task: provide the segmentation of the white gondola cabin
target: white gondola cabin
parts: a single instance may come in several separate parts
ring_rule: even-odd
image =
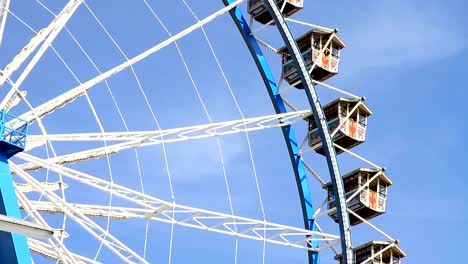
[[[362,102],[346,121],[346,118],[360,100],[359,99],[339,98],[323,107],[330,131],[332,134],[336,129],[340,130],[333,136],[333,142],[346,149],[350,149],[360,144],[365,142],[366,138],[367,122],[368,118],[372,113],[370,109]],[[309,146],[318,153],[324,155],[324,151],[317,125],[313,116],[312,115],[306,118],[309,124],[308,141]],[[337,148],[335,148],[337,154],[344,152]],[[339,124],[343,124],[339,127],[338,129]]]
[[[343,178],[346,200],[358,191],[378,173],[378,176],[374,179],[347,203],[349,209],[361,217],[367,220],[371,219],[386,212],[387,196],[388,187],[392,184],[391,180],[386,176],[384,172],[379,172],[379,170],[373,169],[359,168],[343,176]],[[326,183],[323,188],[327,190],[327,204],[329,211],[329,216],[336,222],[338,222],[337,212],[336,211],[335,198],[331,183]],[[349,214],[350,224],[354,226],[362,222],[362,221],[352,214]]]
[[[333,38],[327,47],[326,45],[332,33],[318,29],[314,29],[299,37],[296,41],[301,52],[307,69],[310,73],[310,70],[316,61],[316,65],[310,74],[313,80],[323,81],[337,74],[339,69],[340,53],[345,46],[342,40],[335,34]],[[278,50],[282,56],[282,77],[291,85],[302,90],[303,86],[296,68],[286,47],[283,47]],[[319,58],[322,48],[325,50]]]
[[[260,23],[265,24],[269,23],[272,19],[270,14],[264,5],[263,0],[248,0],[248,12],[254,19]],[[282,11],[283,16],[287,17],[290,16],[303,8],[303,0],[275,0],[278,6]],[[274,23],[269,24],[274,26]]]
[[[390,245],[390,242],[382,241],[372,241],[357,247],[354,250],[354,262],[352,263],[359,264],[363,263],[370,264],[401,264],[401,259],[406,257],[406,253],[397,245],[394,245],[389,248],[385,250],[384,249]],[[342,255],[340,254],[334,258],[341,263],[342,261]],[[369,260],[367,259],[372,258]]]

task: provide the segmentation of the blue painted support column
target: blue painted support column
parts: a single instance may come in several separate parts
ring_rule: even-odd
[[[6,122],[14,119],[4,111],[0,111],[0,144],[0,214],[19,219],[21,219],[21,214],[18,203],[10,170],[8,163],[8,158],[23,150],[26,139],[27,128],[27,124],[23,123],[20,128],[20,130],[10,129],[5,126]],[[0,231],[0,264],[27,264],[32,263],[29,249],[26,237],[19,234]]]
[[[270,97],[276,113],[278,114],[287,112],[285,105],[279,93],[279,89],[271,71],[255,38],[251,35],[251,31],[239,8],[237,7],[229,12],[239,30],[254,60],[264,82],[266,88]],[[282,130],[285,141],[287,147],[294,172],[302,210],[305,229],[316,231],[316,227],[313,218],[314,211],[305,169],[301,159],[299,145],[292,126],[283,126]],[[308,251],[309,263],[314,264],[319,264],[319,256],[317,252]],[[224,5],[228,5],[234,2],[233,0],[223,0]],[[319,247],[318,241],[312,241],[312,247]]]

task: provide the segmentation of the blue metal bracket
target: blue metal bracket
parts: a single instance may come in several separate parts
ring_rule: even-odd
[[[278,114],[287,112],[285,105],[279,93],[279,89],[271,71],[255,38],[251,35],[251,31],[239,8],[237,7],[229,12],[239,30],[254,60],[264,82],[266,88],[270,97],[276,113]],[[316,231],[316,227],[313,218],[314,211],[305,169],[301,159],[299,145],[292,126],[283,126],[282,130],[294,171],[297,186],[303,215],[304,225],[306,229]],[[317,252],[308,251],[309,257],[309,263],[314,264],[319,264],[319,256]],[[222,0],[226,6],[234,2],[233,0]],[[313,241],[311,246],[316,248],[319,246],[317,241]]]
[[[5,110],[1,110],[0,113],[0,214],[6,215],[13,218],[21,219],[21,213],[18,204],[12,177],[8,163],[8,159],[17,153],[23,151],[25,147],[28,128],[28,123],[9,114]],[[0,231],[0,263],[10,264],[27,264],[32,263],[29,249],[26,237],[19,234]]]

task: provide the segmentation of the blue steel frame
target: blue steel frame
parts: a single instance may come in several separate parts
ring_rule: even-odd
[[[16,118],[8,114],[5,110],[1,110],[0,113],[0,214],[6,215],[14,218],[21,219],[21,213],[18,204],[11,173],[8,163],[8,158],[19,152],[24,150],[28,128],[27,122]],[[19,234],[0,231],[0,263],[11,264],[28,264],[32,263],[29,247],[25,236]],[[7,127],[8,121],[22,122],[24,124],[19,126],[19,130]]]
[[[344,185],[340,173],[333,144],[327,122],[314,87],[296,43],[279,9],[274,0],[263,0],[264,4],[271,15],[290,53],[305,89],[308,100],[318,126],[324,147],[335,197],[341,237],[341,245],[344,252],[343,264],[353,264],[353,252],[351,238],[349,219],[346,202],[344,195]],[[268,65],[255,39],[251,34],[251,31],[239,8],[237,7],[229,12],[230,13],[252,55],[252,56],[263,79],[275,109],[276,113],[285,113],[286,109]],[[299,147],[293,129],[289,126],[282,128],[284,136],[294,170],[297,185],[303,213],[305,228],[311,230],[316,229],[313,217],[313,208],[303,163],[300,158]],[[319,258],[318,253],[313,252],[309,252],[309,263],[315,264],[319,263]],[[227,5],[233,2],[232,0],[223,0],[224,4]],[[316,247],[318,243],[314,243],[312,246]]]
[[[239,30],[256,64],[269,94],[276,113],[278,114],[287,112],[285,105],[279,93],[279,89],[271,71],[255,38],[251,35],[251,31],[239,8],[237,7],[229,12]],[[316,227],[313,218],[314,211],[305,169],[304,165],[301,159],[300,148],[293,129],[291,126],[283,126],[282,130],[294,171],[296,181],[303,214],[304,225],[306,229],[316,231]],[[317,252],[308,251],[309,263],[314,264],[319,264],[319,256]],[[234,2],[234,0],[223,0],[224,4],[228,5]],[[318,241],[313,241],[312,246],[318,247]]]
[[[296,42],[286,23],[282,14],[275,0],[263,0],[264,4],[272,17],[278,30],[284,41],[293,61],[303,85],[318,128],[324,149],[335,198],[335,203],[337,211],[338,221],[341,237],[341,245],[343,253],[343,257],[342,264],[351,264],[354,262],[353,257],[353,252],[351,236],[351,231],[344,188],[344,184],[340,172],[336,156],[334,144],[330,134],[328,124],[310,75],[305,65],[304,60]]]

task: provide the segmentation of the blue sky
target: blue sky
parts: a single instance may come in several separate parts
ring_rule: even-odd
[[[369,121],[368,142],[355,148],[356,152],[386,168],[394,184],[390,189],[387,213],[371,221],[402,242],[402,247],[408,255],[403,263],[460,263],[466,246],[464,235],[468,233],[467,181],[464,166],[467,157],[464,132],[466,128],[464,79],[466,72],[464,62],[468,60],[466,19],[463,11],[468,9],[464,1],[358,1],[349,2],[305,2],[305,8],[293,18],[321,25],[339,28],[339,34],[347,45],[342,54],[340,73],[327,82],[359,95],[366,96],[368,105],[375,113]],[[134,66],[160,127],[167,128],[209,123],[175,47],[171,45]],[[167,145],[167,152],[176,203],[230,213],[216,138]],[[300,207],[292,171],[280,130],[274,129],[250,134],[256,169],[268,221],[297,226],[301,225]],[[229,16],[223,16],[206,26],[206,31],[246,118],[274,112],[253,61]],[[166,33],[141,1],[113,1],[112,4],[91,0],[86,1],[129,58],[168,38]],[[178,42],[179,46],[211,118],[215,122],[241,118],[202,33],[199,29]],[[261,219],[262,215],[245,135],[239,134],[220,138],[235,214]],[[172,263],[233,263],[235,239],[229,237],[175,227]],[[67,25],[69,29],[102,71],[106,70],[126,60],[83,5]],[[50,49],[22,86],[32,104],[37,105],[79,84]],[[109,79],[109,84],[130,130],[158,129],[130,70],[125,70]],[[43,120],[49,133],[100,132],[85,98],[81,98]],[[170,191],[161,146],[140,149],[139,154],[145,192],[170,201]],[[53,45],[82,83],[96,75],[96,71],[66,32],[62,32]],[[148,1],[173,35],[196,21],[180,1]],[[104,84],[99,84],[88,93],[106,131],[124,131],[124,127]],[[34,34],[10,15],[1,48],[0,64],[2,69]],[[112,172],[115,182],[137,190],[141,189],[133,150],[110,157]],[[167,262],[170,225],[150,222],[147,255],[150,262]],[[112,221],[110,230],[139,253],[143,251],[145,221],[132,220],[126,222]],[[33,0],[12,1],[12,11],[37,30],[47,25],[53,17]],[[71,250],[93,257],[98,245],[71,222],[66,221],[71,238],[65,239]],[[108,196],[69,180],[67,199],[72,202],[108,204]],[[268,245],[266,249],[266,263],[305,263],[305,252]],[[238,263],[261,263],[262,243],[239,240]],[[106,179],[110,177],[105,158],[71,166]],[[222,6],[221,1],[202,2],[187,1],[200,19]],[[364,225],[352,229],[355,246],[373,239],[383,239]],[[306,159],[327,180],[325,159],[319,155],[309,154]],[[343,154],[338,158],[343,173],[365,165]],[[93,144],[56,144],[57,154],[63,154],[97,145]],[[292,90],[285,96],[302,108],[306,107],[305,93]],[[325,193],[312,177],[310,184],[316,207],[324,198]],[[261,36],[277,47],[282,46],[280,36],[270,27]],[[280,58],[266,52],[268,61],[276,76],[280,75]],[[43,0],[44,4],[56,13],[64,6],[65,1]],[[317,88],[323,104],[340,95],[323,89]],[[115,259],[104,249],[97,259],[110,264]],[[328,232],[337,232],[337,226],[327,219],[321,219]],[[299,139],[303,139],[305,123],[296,127]],[[58,227],[61,221],[59,216],[45,216]],[[292,25],[292,30],[299,35],[308,29]],[[12,111],[19,114],[26,110],[26,105],[20,105]],[[45,149],[37,149],[34,154],[45,157]],[[322,263],[334,263],[325,253]],[[115,198],[115,205],[129,205]],[[46,174],[39,172],[35,176],[43,180]],[[57,175],[50,174],[51,181],[58,180]],[[40,133],[34,125],[30,133]],[[105,224],[105,220],[98,218],[97,223]]]

